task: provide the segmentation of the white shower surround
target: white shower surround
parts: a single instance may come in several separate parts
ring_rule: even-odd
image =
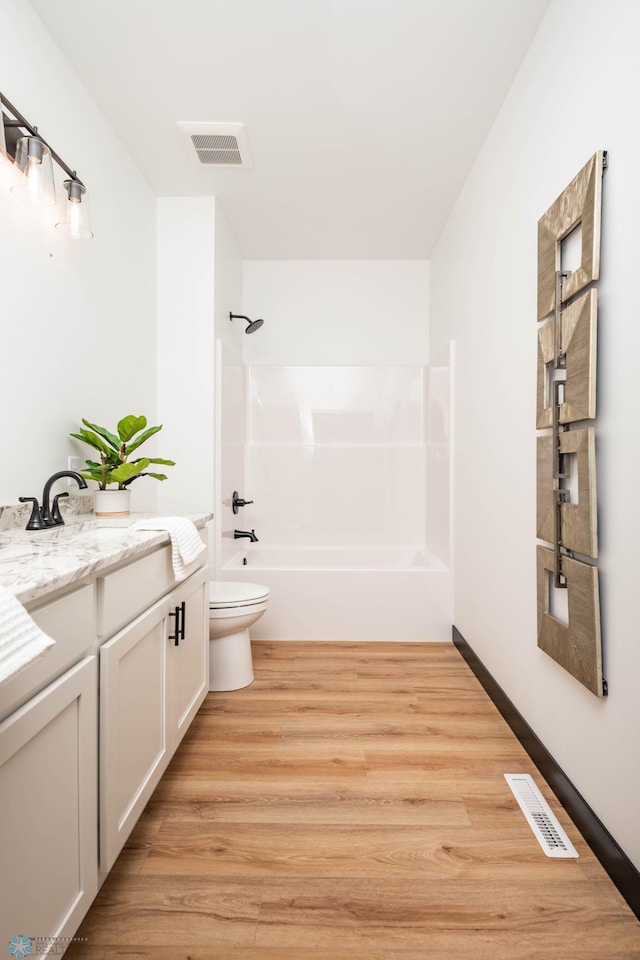
[[[384,640],[385,641],[450,641],[452,592],[448,550],[450,394],[447,367],[429,369],[417,365],[344,367],[295,365],[246,366],[220,352],[221,391],[222,487],[217,577],[264,583],[273,593],[269,609],[251,632],[256,639]],[[254,503],[233,514],[230,508],[232,488]],[[259,543],[233,539],[233,529],[255,530]]]

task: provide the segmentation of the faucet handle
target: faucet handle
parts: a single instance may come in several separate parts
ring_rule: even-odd
[[[45,524],[42,517],[40,507],[37,498],[33,497],[25,497],[19,496],[19,501],[24,503],[29,502],[33,503],[32,511],[28,522],[26,526],[26,530],[40,530],[45,528]]]
[[[239,497],[238,491],[233,491],[232,498],[232,509],[234,514],[238,513],[239,508],[253,503],[253,500],[246,500]]]
[[[53,504],[52,509],[52,519],[56,525],[64,525],[65,522],[60,512],[58,501],[62,498],[70,496],[68,492],[62,492],[54,496]]]

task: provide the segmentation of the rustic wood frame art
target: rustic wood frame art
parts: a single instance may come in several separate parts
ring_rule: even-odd
[[[582,420],[594,419],[596,414],[597,295],[597,291],[593,289],[562,310],[560,352],[565,358],[566,380],[559,412],[559,422],[563,425]],[[554,322],[549,322],[542,325],[538,330],[537,429],[551,428],[553,424],[553,401],[550,376],[555,359]]]
[[[568,624],[564,624],[550,613],[549,594],[555,574],[555,552],[538,544],[537,551],[537,577],[539,646],[594,694],[601,697],[604,693],[600,635],[598,569],[594,566],[566,557],[563,564],[568,587]]]
[[[563,304],[572,298],[590,283],[599,279],[601,219],[602,175],[606,160],[606,151],[598,151],[587,163],[540,219],[538,223],[538,321],[544,320],[556,307],[556,275],[561,269],[561,241],[571,233],[579,224],[582,228],[582,255],[580,267],[566,278],[562,286],[560,299]]]
[[[537,546],[538,646],[596,695],[603,696],[607,691],[602,672],[598,569],[595,562],[598,554],[595,429],[584,424],[596,417],[597,292],[593,284],[599,279],[601,220],[602,177],[606,164],[606,151],[596,153],[541,218],[538,224],[538,321],[542,321],[538,334],[536,427],[541,433],[537,439],[537,537],[553,547]],[[562,241],[580,225],[582,229],[581,265],[572,273],[562,269]],[[551,590],[567,590],[568,622],[552,613]],[[570,488],[570,457],[577,458],[577,491]]]
[[[560,544],[565,550],[596,558],[598,554],[596,486],[594,469],[595,465],[595,432],[593,427],[559,433],[560,457],[565,458],[575,454],[577,463],[577,502],[561,501],[558,505],[561,517],[560,530]],[[537,538],[553,543],[555,539],[555,512],[556,506],[553,482],[553,435],[546,435],[537,437],[537,478],[538,482],[537,519]]]

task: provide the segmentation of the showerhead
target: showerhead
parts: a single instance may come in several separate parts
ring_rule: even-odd
[[[261,328],[264,322],[263,318],[252,321],[247,317],[243,315],[235,315],[231,312],[229,315],[230,320],[237,319],[242,319],[246,321],[248,325],[245,331],[246,334],[250,334],[256,331]]]

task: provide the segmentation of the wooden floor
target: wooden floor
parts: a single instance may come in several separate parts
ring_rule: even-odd
[[[454,647],[442,644],[278,643],[254,643],[255,684],[239,692],[209,695],[78,934],[87,941],[71,945],[67,960],[128,957],[168,960],[484,960],[639,960],[640,926]],[[581,855],[578,861],[549,860],[542,852],[504,780],[504,772],[531,772]]]

